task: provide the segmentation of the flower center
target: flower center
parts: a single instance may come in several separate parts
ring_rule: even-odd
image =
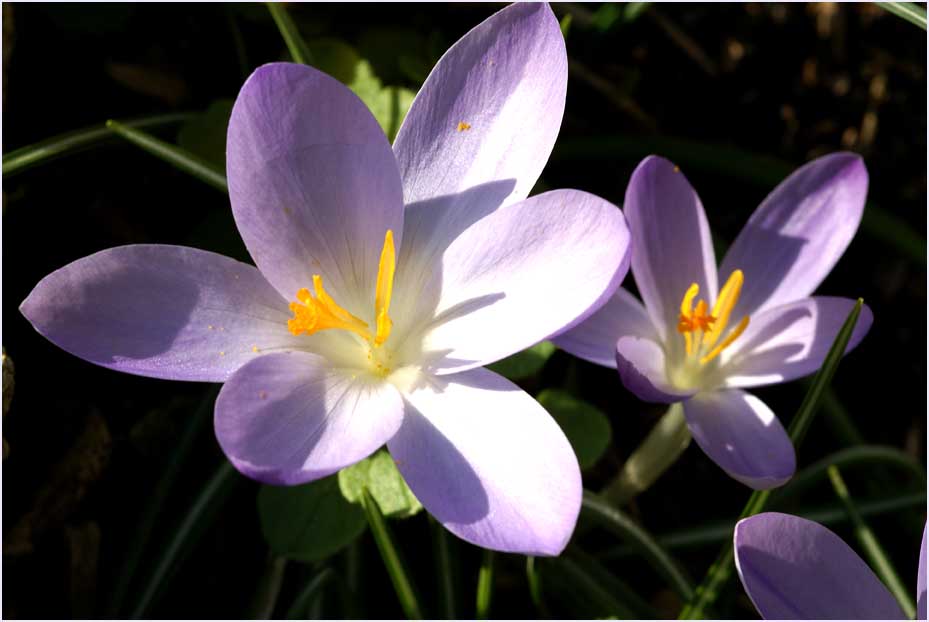
[[[293,335],[310,335],[322,330],[337,329],[349,331],[363,338],[370,346],[368,358],[377,372],[385,375],[390,372],[389,364],[391,357],[389,353],[378,351],[390,335],[393,324],[389,316],[389,311],[395,267],[395,252],[392,231],[387,229],[379,264],[375,295],[375,329],[372,335],[369,324],[352,314],[342,307],[324,290],[322,275],[313,275],[314,294],[306,288],[301,288],[296,294],[297,302],[292,302],[289,307],[295,316],[288,321],[288,328]]]
[[[731,313],[739,298],[744,278],[742,270],[734,270],[720,292],[711,312],[708,314],[708,304],[702,299],[694,306],[693,302],[699,292],[698,283],[691,284],[684,295],[681,305],[677,329],[684,337],[688,359],[695,360],[702,366],[714,359],[743,333],[750,321],[747,315],[720,342],[720,338],[726,330]]]

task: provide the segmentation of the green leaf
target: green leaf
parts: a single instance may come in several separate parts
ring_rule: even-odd
[[[398,470],[393,459],[386,450],[381,449],[370,457],[340,471],[338,475],[338,484],[344,499],[355,504],[362,503],[363,490],[367,489],[376,501],[382,513],[386,516],[394,518],[404,518],[412,516],[422,510],[422,505],[411,491]]]
[[[876,2],[878,6],[917,26],[927,31],[927,14],[925,9],[917,4],[912,2]]]
[[[361,59],[356,65],[354,79],[347,85],[367,106],[382,128],[390,141],[392,142],[415,97],[415,93],[408,89],[394,86],[384,87],[381,82],[374,74],[370,62]]]
[[[487,366],[491,370],[512,380],[520,380],[534,375],[541,371],[545,364],[554,352],[556,348],[550,341],[543,341],[527,349]]]
[[[294,62],[309,65],[313,64],[313,57],[306,44],[283,4],[275,2],[268,2],[267,6],[281,34]]]
[[[258,509],[262,532],[271,549],[279,555],[295,560],[308,563],[323,559],[337,552],[355,540],[365,530],[365,517],[360,508],[346,501],[340,492],[337,479],[335,475],[303,485],[282,487],[272,486],[262,486],[258,495]]]
[[[485,620],[489,618],[489,613],[493,595],[496,553],[493,550],[483,549],[482,563],[479,569],[476,597],[476,619],[481,620]]]
[[[581,468],[585,469],[591,467],[603,456],[611,441],[611,427],[608,419],[601,411],[592,405],[576,398],[564,391],[555,389],[546,389],[537,396],[537,400],[555,419],[563,430],[576,454]]]
[[[230,99],[219,99],[211,103],[207,110],[186,121],[178,133],[177,142],[180,147],[210,163],[219,170],[223,170],[225,165],[227,129],[234,101]]]
[[[568,13],[560,20],[560,29],[564,38],[567,39],[568,35],[573,19],[572,14]]]
[[[171,164],[177,168],[224,192],[229,190],[223,173],[211,164],[186,150],[156,138],[154,136],[112,120],[107,120],[106,127],[117,134],[155,156]]]
[[[337,79],[344,84],[349,84],[355,80],[358,64],[363,61],[355,48],[340,39],[328,37],[315,39],[308,44],[314,60],[313,66]]]

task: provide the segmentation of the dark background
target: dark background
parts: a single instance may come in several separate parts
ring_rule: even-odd
[[[573,15],[566,42],[571,63],[566,114],[558,143],[539,188],[574,187],[594,192],[620,205],[629,175],[640,158],[655,152],[677,161],[701,196],[719,247],[733,239],[756,205],[790,169],[827,152],[850,149],[864,156],[871,179],[866,222],[819,293],[864,298],[874,311],[875,325],[861,346],[842,363],[833,387],[845,418],[829,407],[818,417],[798,457],[800,467],[853,443],[891,445],[926,464],[926,33],[872,4],[652,5],[632,19],[628,5],[554,5],[557,16]],[[3,346],[16,364],[15,395],[2,431],[12,450],[3,464],[3,617],[91,617],[126,614],[181,521],[223,459],[211,432],[209,386],[132,377],[99,368],[66,354],[36,334],[16,308],[43,275],[108,246],[143,242],[193,245],[243,257],[226,196],[126,143],[117,140],[3,180]],[[287,57],[277,29],[263,5],[6,5],[3,10],[3,152],[107,119],[205,109],[217,98],[233,98],[254,66]],[[238,477],[227,496],[197,527],[203,531],[147,614],[156,617],[248,617],[268,559],[255,508],[256,484]],[[307,39],[336,36],[355,47],[385,83],[413,88],[446,48],[502,5],[324,5],[289,6]],[[626,509],[655,535],[736,517],[750,491],[725,475],[694,444],[656,484]],[[528,390],[567,386],[608,414],[614,431],[609,455],[585,475],[585,487],[596,490],[608,481],[662,413],[627,395],[613,372],[556,353],[540,374],[521,383]],[[327,593],[315,611],[324,616],[396,617],[402,615],[371,537],[366,533],[352,549],[330,561],[359,591],[346,599]],[[106,609],[160,478],[169,468],[184,430],[204,399],[207,405],[194,424],[195,442],[157,519],[122,611]],[[596,556],[664,616],[676,616],[680,602],[638,556],[604,557],[619,541],[582,523],[573,543]],[[868,518],[912,593],[925,507]],[[430,616],[439,616],[429,519],[425,513],[392,524]],[[520,556],[499,556],[493,616],[536,617]],[[846,479],[860,501],[920,490],[910,477],[875,467],[848,472]],[[607,616],[562,594],[558,567],[539,562],[551,614],[568,617]],[[458,541],[460,616],[472,616],[479,550]],[[787,424],[804,395],[804,382],[756,391]],[[723,543],[717,542],[673,551],[698,582]],[[755,614],[736,580],[718,601],[717,616],[750,617]],[[290,564],[275,614],[282,616],[313,570]],[[826,484],[797,499],[789,512],[836,504]],[[174,141],[179,125],[155,131]],[[853,543],[846,523],[832,527]]]

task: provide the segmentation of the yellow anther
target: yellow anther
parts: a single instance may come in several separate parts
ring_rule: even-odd
[[[716,357],[739,337],[745,330],[749,323],[749,316],[744,316],[737,327],[720,343],[708,354],[700,358],[700,363],[704,364],[710,361]]]
[[[732,311],[738,301],[744,280],[744,276],[741,270],[735,270],[730,275],[720,292],[713,308],[712,315],[715,319],[712,328],[703,334],[703,344],[708,347],[712,347],[718,340],[726,328]]]
[[[375,345],[381,345],[388,339],[392,326],[392,322],[388,314],[392,293],[392,287],[395,269],[395,252],[392,231],[387,230],[379,264],[375,296],[375,306],[376,328]]]

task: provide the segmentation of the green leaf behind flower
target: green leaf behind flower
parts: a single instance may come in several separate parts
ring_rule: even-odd
[[[338,475],[338,485],[345,500],[355,504],[361,504],[363,490],[366,488],[377,503],[382,513],[386,516],[394,518],[404,518],[412,516],[422,510],[422,505],[411,491],[398,470],[391,455],[387,451],[382,449],[364,460],[340,471]]]
[[[365,514],[360,507],[347,502],[340,492],[337,476],[333,475],[304,485],[284,487],[262,486],[258,495],[258,508],[262,532],[270,548],[279,555],[302,562],[313,562],[326,558],[342,549],[360,536],[366,526]]]
[[[556,349],[550,341],[544,341],[527,349],[487,366],[491,370],[512,380],[520,380],[537,374],[544,366]]]
[[[555,419],[561,427],[575,451],[581,468],[585,469],[591,467],[603,456],[611,441],[611,427],[605,414],[592,405],[576,398],[564,391],[553,389],[546,389],[537,396],[537,400]]]
[[[179,146],[209,162],[221,170],[225,169],[226,135],[234,101],[230,99],[219,99],[212,102],[205,111],[192,117],[180,129],[177,139]]]

